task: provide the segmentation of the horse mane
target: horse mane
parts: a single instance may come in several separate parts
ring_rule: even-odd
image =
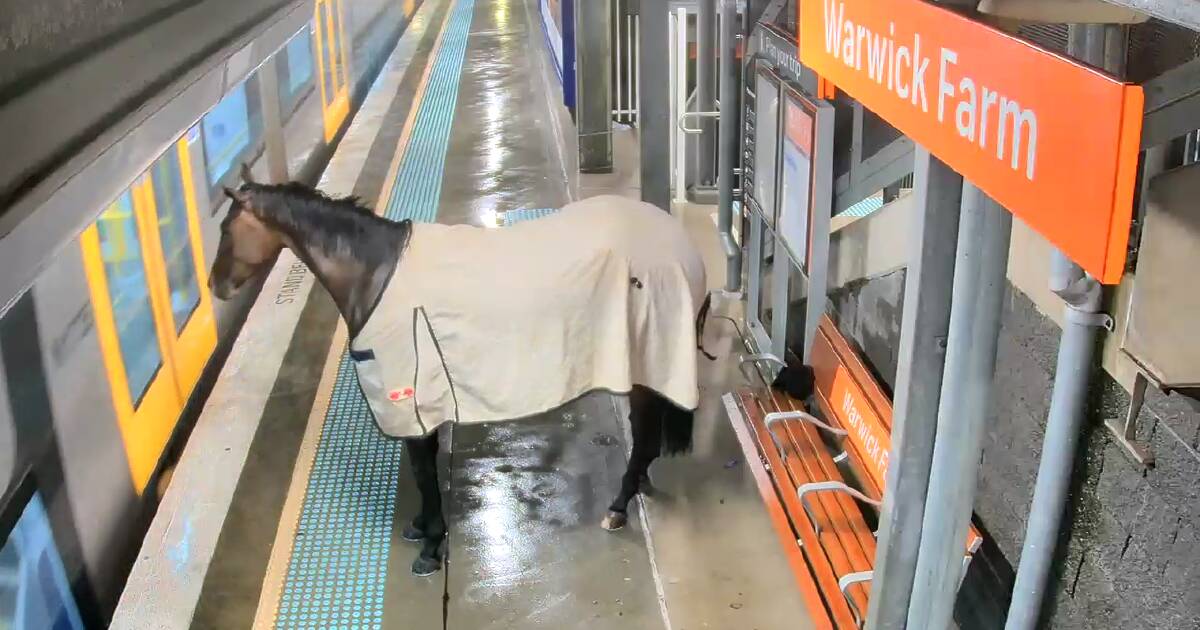
[[[396,237],[400,236],[401,250],[406,245],[411,232],[411,220],[396,222],[380,216],[365,206],[357,196],[332,197],[314,188],[298,182],[280,184],[243,184],[242,191],[250,197],[250,204],[260,213],[263,220],[295,239],[334,255],[351,255],[367,262],[377,262],[387,254]]]

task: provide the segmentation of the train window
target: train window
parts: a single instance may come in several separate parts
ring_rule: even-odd
[[[0,549],[0,574],[6,578],[0,581],[0,628],[53,628],[57,630],[84,630],[82,619],[73,597],[63,562],[54,542],[47,511],[39,494],[34,493],[25,504],[22,512]]]
[[[286,45],[279,57],[278,70],[280,74],[279,84],[281,87],[280,104],[282,118],[288,119],[301,98],[311,84],[313,79],[312,36],[310,29],[306,28],[303,32],[297,34]]]
[[[149,386],[163,361],[156,333],[154,313],[147,281],[143,249],[131,189],[127,191],[103,212],[96,224],[103,264],[122,358],[125,366],[127,385],[135,407]]]
[[[176,333],[182,332],[192,313],[200,303],[200,287],[197,280],[196,266],[188,220],[188,210],[184,191],[178,150],[169,150],[155,164],[152,171],[152,181],[159,234],[164,260],[170,309]]]
[[[210,185],[217,185],[231,169],[237,159],[250,144],[251,132],[246,83],[242,83],[225,95],[219,103],[202,118],[205,155]]]

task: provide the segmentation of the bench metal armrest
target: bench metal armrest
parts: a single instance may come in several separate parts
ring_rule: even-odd
[[[802,411],[790,411],[788,412],[775,412],[766,414],[764,423],[774,445],[781,455],[784,453],[784,447],[772,430],[772,424],[786,420],[800,420],[839,438],[844,438],[848,436],[848,432],[839,428],[829,425],[812,415]],[[835,462],[844,459],[845,451],[834,457]]]
[[[965,580],[968,568],[973,557],[973,554],[965,554],[963,559],[962,570],[958,583],[958,588],[961,589],[962,585]]]
[[[867,570],[848,574],[839,578],[838,583],[839,588],[849,606],[854,617],[857,626],[861,628],[864,621],[863,616],[855,603],[848,595],[847,591],[849,587],[855,584],[871,581],[873,578],[873,570]]]
[[[811,492],[826,491],[837,491],[844,492],[857,499],[874,506],[881,507],[883,502],[870,497],[840,481],[830,481],[811,482],[800,485],[797,489],[797,496],[816,533],[821,534],[820,525],[815,518],[806,499],[806,495]]]
[[[780,358],[772,353],[767,352],[747,355],[742,357],[739,364],[739,369],[745,379],[749,382],[753,382],[753,376],[747,373],[746,368],[746,364],[756,365],[761,362],[767,362],[776,364],[782,368],[786,367],[786,363]]]

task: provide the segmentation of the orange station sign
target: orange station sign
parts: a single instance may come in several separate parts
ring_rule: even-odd
[[[804,0],[799,3],[799,53],[801,62],[860,102],[945,162],[1022,220],[1104,284],[1117,284],[1123,273],[1132,211],[1143,110],[1142,87],[1128,84],[945,9],[917,0]]]

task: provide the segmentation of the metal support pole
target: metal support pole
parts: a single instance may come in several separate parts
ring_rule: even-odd
[[[715,90],[716,30],[716,10],[717,0],[700,0],[697,17],[697,90],[696,111],[709,112],[716,110]],[[693,179],[697,187],[711,187],[714,182],[714,167],[717,142],[715,120],[702,116],[699,121],[701,132],[698,136],[696,170]]]
[[[679,203],[687,203],[687,182],[688,164],[687,149],[688,141],[687,136],[680,127],[681,119],[687,110],[688,90],[687,74],[688,13],[686,8],[680,7],[673,11],[669,17],[672,38],[671,79],[672,104],[670,117],[673,124],[670,129],[672,141],[673,201]]]
[[[963,184],[962,177],[919,145],[915,153],[914,177],[916,202],[914,208],[898,354],[891,451],[880,522],[866,630],[904,630],[916,567],[932,459],[951,310],[951,295]]]
[[[610,173],[613,169],[611,119],[612,115],[611,81],[611,21],[612,9],[609,1],[586,1],[575,3],[575,62],[576,125],[578,138],[579,170],[583,173]]]
[[[639,7],[638,116],[640,143],[640,178],[642,199],[669,212],[671,208],[671,127],[673,123],[670,117],[670,42],[668,24],[668,5],[666,0],[642,0]]]
[[[733,237],[732,228],[735,219],[733,209],[735,174],[740,162],[739,135],[741,112],[740,87],[740,69],[737,57],[739,26],[736,0],[721,0],[720,11],[719,83],[720,93],[718,180],[719,195],[718,202],[718,227],[722,246],[727,258],[726,291],[737,292],[741,285],[742,261],[742,250]]]
[[[283,183],[289,180],[285,141],[282,124],[277,60],[276,56],[271,56],[261,66],[257,73],[258,83],[259,103],[263,121],[264,153],[269,179],[271,183]]]
[[[1052,254],[1050,287],[1065,301],[1065,316],[1058,354],[1052,394],[1036,483],[1005,630],[1023,630],[1035,628],[1039,618],[1067,500],[1079,437],[1086,410],[1086,401],[1098,327],[1112,322],[1109,317],[1100,313],[1102,289],[1098,283],[1056,249]],[[1069,54],[1119,74],[1124,62],[1125,41],[1123,28],[1108,31],[1120,41],[1107,46],[1104,25],[1071,26]]]
[[[976,491],[984,425],[988,417],[997,350],[1002,302],[1005,294],[1008,253],[1011,234],[1011,215],[970,182],[963,186],[945,364],[938,408],[936,433],[911,602],[909,607],[907,628],[937,630],[948,628],[952,619],[953,607],[962,576],[966,539]]]

